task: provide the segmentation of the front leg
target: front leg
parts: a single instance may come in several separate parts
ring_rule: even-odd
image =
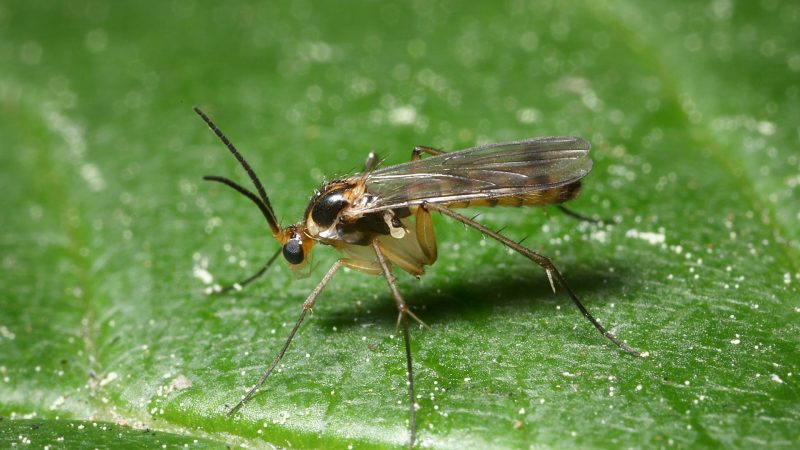
[[[307,313],[311,311],[319,295],[327,284],[329,283],[333,276],[344,263],[339,259],[330,268],[312,292],[308,296],[303,304],[301,313],[299,317],[286,340],[271,364],[266,370],[258,381],[234,407],[229,410],[227,414],[231,416],[237,412],[250,400],[266,381],[283,357],[294,337],[304,320]]]
[[[218,289],[212,289],[207,293],[223,294],[232,290],[239,291],[243,289],[247,285],[254,281],[263,275],[277,258],[281,253],[282,249],[280,247],[259,270],[247,278],[243,279],[243,280],[233,284],[225,286],[213,286]]]

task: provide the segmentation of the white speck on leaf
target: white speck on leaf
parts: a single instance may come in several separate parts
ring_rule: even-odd
[[[170,385],[173,389],[180,391],[187,389],[192,386],[192,381],[184,375],[179,375],[171,380]]]
[[[653,245],[665,243],[666,237],[665,233],[663,231],[658,233],[652,232],[639,231],[635,229],[631,229],[626,232],[626,237],[640,239],[644,240]]]
[[[12,332],[4,325],[0,325],[0,336],[4,338],[10,340],[14,340],[16,336],[13,332]]]
[[[417,110],[412,106],[402,106],[394,108],[390,111],[389,116],[389,121],[394,124],[401,125],[410,125],[414,123],[417,119],[418,115]]]
[[[118,379],[119,377],[118,373],[113,371],[108,373],[105,377],[100,380],[99,384],[100,386],[104,386]]]
[[[66,398],[62,395],[53,400],[53,401],[49,407],[50,410],[54,410],[58,408],[64,404],[66,400]]]

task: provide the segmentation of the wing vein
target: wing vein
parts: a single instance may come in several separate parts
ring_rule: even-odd
[[[366,184],[372,200],[353,212],[363,213],[421,204],[422,202],[443,203],[481,199],[531,195],[579,181],[591,170],[592,162],[589,156],[589,143],[578,137],[548,137],[480,146],[443,154],[375,170],[366,175]]]

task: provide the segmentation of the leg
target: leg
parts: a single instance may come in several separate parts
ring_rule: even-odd
[[[396,279],[392,273],[383,251],[380,247],[380,245],[377,240],[373,240],[372,246],[375,251],[382,272],[388,283],[401,318],[404,315],[408,315],[424,327],[429,328],[427,325],[412,312],[411,312],[398,290],[395,283]],[[401,320],[399,316],[398,321],[398,327]]]
[[[235,406],[229,410],[228,415],[230,416],[234,414],[238,411],[249,401],[265,382],[284,355],[305,317],[306,313],[312,309],[318,296],[342,264],[340,261],[336,261],[327,272],[319,283],[303,303],[301,314],[285,342],[276,356],[272,363],[259,380]]]
[[[429,209],[438,211],[445,215],[453,218],[464,224],[474,228],[486,235],[491,237],[500,242],[507,247],[521,254],[534,262],[543,268],[546,272],[551,284],[555,292],[554,280],[559,286],[565,290],[570,298],[587,320],[591,322],[599,332],[614,343],[620,348],[625,351],[636,356],[647,356],[641,352],[630,347],[604,328],[588,311],[569,287],[563,277],[553,264],[549,259],[517,243],[473,220],[467,217],[453,211],[446,207],[437,204],[429,203],[424,203],[422,207]]]
[[[433,264],[437,258],[437,249],[434,229],[430,212],[426,208],[418,207],[415,216],[415,223],[418,242],[421,249],[426,258],[424,262],[427,266]]]
[[[215,293],[222,294],[227,292],[233,290],[239,291],[240,290],[253,281],[257,279],[265,273],[281,252],[281,248],[280,247],[271,258],[263,265],[261,269],[254,274],[247,278],[237,283],[223,287],[219,291],[213,292]]]
[[[565,214],[578,220],[598,224],[602,225],[609,224],[613,224],[617,221],[613,219],[594,219],[574,211],[562,205],[556,205],[557,208]]]
[[[410,433],[408,447],[413,448],[415,437],[416,421],[415,417],[416,409],[413,379],[413,368],[407,317],[409,315],[421,323],[419,319],[409,311],[405,302],[399,293],[395,284],[395,279],[381,250],[377,240],[374,240],[372,244],[381,267],[383,274],[386,279],[393,296],[399,312],[398,325],[402,327],[404,339],[406,355],[409,404]]]
[[[416,161],[422,158],[421,157],[422,153],[426,153],[430,155],[434,156],[442,154],[446,152],[440,150],[425,146],[416,146],[412,151],[411,161]]]

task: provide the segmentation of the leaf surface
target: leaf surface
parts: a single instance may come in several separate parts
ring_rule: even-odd
[[[598,217],[619,219],[615,226],[584,225],[551,209],[486,208],[466,213],[552,259],[590,311],[627,343],[651,353],[647,359],[628,357],[597,333],[563,295],[553,295],[543,270],[451,220],[435,216],[440,259],[420,281],[399,273],[399,289],[431,330],[413,329],[420,445],[439,448],[517,447],[792,447],[798,440],[800,229],[800,100],[800,6],[787,2],[635,3],[607,1],[575,3],[329,3],[207,5],[175,3],[12,2],[0,7],[0,208],[0,265],[0,435],[15,438],[39,420],[52,430],[30,429],[32,444],[96,420],[166,431],[164,443],[203,442],[247,445],[397,447],[407,440],[407,403],[402,339],[395,329],[396,312],[384,280],[356,273],[339,273],[324,293],[275,374],[235,419],[223,414],[255,382],[286,337],[305,298],[337,255],[333,249],[316,247],[310,277],[295,280],[283,261],[243,292],[206,296],[207,283],[231,283],[252,273],[278,249],[256,207],[223,186],[201,182],[201,175],[226,175],[247,186],[248,179],[190,108],[200,105],[240,149],[260,176],[283,226],[301,218],[310,193],[324,180],[358,171],[371,149],[393,164],[407,161],[415,144],[447,149],[547,135],[578,135],[591,142],[594,167],[572,209]],[[119,441],[94,433],[78,446],[154,445],[161,440],[125,441],[134,432],[125,427]]]

